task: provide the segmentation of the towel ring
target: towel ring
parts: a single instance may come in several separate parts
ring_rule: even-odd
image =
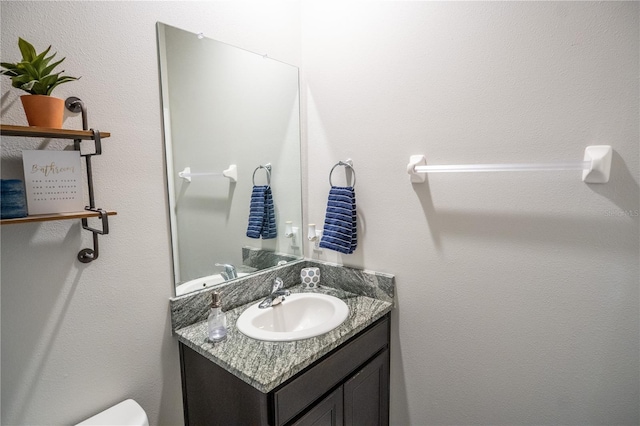
[[[267,165],[260,165],[255,169],[253,173],[252,180],[253,186],[257,186],[255,184],[255,176],[256,172],[260,169],[265,169],[265,170],[267,174],[267,185],[271,186],[270,185],[271,175],[271,168],[272,168],[270,163],[265,164]]]
[[[352,187],[355,187],[356,181],[356,175],[355,170],[352,165],[353,164],[350,164],[351,160],[347,160],[346,162],[340,161],[333,166],[330,172],[329,176],[329,180],[330,186],[334,187],[333,186],[332,181],[332,174],[334,170],[337,166],[343,166],[351,169],[351,170],[353,174],[353,182]]]

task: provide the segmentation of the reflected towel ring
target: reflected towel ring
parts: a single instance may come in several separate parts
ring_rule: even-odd
[[[271,170],[272,168],[270,163],[265,164],[267,165],[261,165],[259,166],[254,170],[252,178],[253,186],[257,186],[255,184],[255,176],[256,172],[260,169],[265,169],[265,170],[267,174],[267,185],[271,186],[270,185],[271,175]]]
[[[355,188],[356,180],[356,175],[355,170],[352,165],[352,162],[349,158],[346,162],[340,161],[333,166],[330,172],[329,176],[329,180],[330,186],[334,186],[332,183],[332,174],[334,170],[337,166],[343,166],[351,169],[351,170],[353,174],[353,182],[351,186]]]

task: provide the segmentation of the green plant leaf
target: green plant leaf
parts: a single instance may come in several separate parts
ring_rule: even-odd
[[[35,82],[31,87],[30,93],[35,94],[45,95],[46,93],[46,86],[41,83],[43,82],[39,81],[35,81]]]
[[[62,62],[63,62],[65,58],[62,58],[61,60],[54,63],[46,67],[41,71],[41,75],[42,75],[46,76],[50,74],[53,69]]]
[[[28,61],[32,61],[36,56],[36,52],[34,46],[25,40],[21,38],[19,38],[18,43],[23,59],[24,60]]]
[[[32,88],[33,92],[38,94],[49,95],[51,88],[58,80],[58,74],[53,74],[48,76],[47,76],[40,79],[34,84]]]
[[[50,95],[54,88],[61,84],[72,81],[78,80],[79,78],[67,76],[65,76],[63,77],[58,79],[58,81],[49,88],[47,94]]]
[[[30,75],[31,77],[35,79],[40,78],[36,69],[31,63],[27,62],[22,62],[20,65],[24,67],[26,74]]]
[[[77,80],[80,78],[65,76],[60,78],[51,86],[47,92],[47,95],[50,95],[53,90],[54,89],[60,85],[64,83],[68,83],[68,82]]]
[[[34,88],[34,87],[37,83],[37,80],[32,80],[28,82],[21,85],[20,87],[21,89],[29,92],[35,94],[40,94],[33,92]]]
[[[46,50],[36,56],[32,62],[32,64],[36,69],[38,73],[38,76],[45,76],[48,74],[43,74],[43,70],[46,66],[47,64],[43,61],[45,60],[45,56],[49,51],[52,47],[50,45]]]
[[[21,74],[21,75],[14,77],[11,78],[12,81],[15,82],[22,84],[26,83],[32,80],[29,75],[25,74]]]
[[[52,55],[47,58],[46,57],[43,61],[45,65],[49,64],[49,63],[51,60],[52,59],[56,56],[56,53],[53,53]],[[64,61],[64,58],[63,59]]]
[[[52,46],[50,45],[47,49],[36,56],[33,61],[39,61],[43,60],[46,55],[50,50]]]
[[[54,74],[47,76],[40,79],[40,83],[42,84],[45,89],[53,85],[58,79],[58,75]]]
[[[0,62],[0,66],[1,66],[8,69],[13,70],[17,69],[17,65],[15,64],[3,62]]]
[[[0,71],[0,75],[7,75],[11,77],[13,76],[17,76],[22,74],[22,72],[15,64],[5,63],[0,63],[0,67],[1,66],[6,69]]]

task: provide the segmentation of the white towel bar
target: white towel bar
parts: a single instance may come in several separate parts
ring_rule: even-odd
[[[202,172],[192,173],[190,167],[187,167],[182,171],[178,173],[178,176],[190,183],[193,177],[210,176],[216,176],[229,178],[231,182],[237,182],[238,174],[236,165],[230,165],[228,169],[224,170],[222,173],[210,172]]]
[[[426,181],[425,173],[459,172],[484,172],[507,171],[548,171],[583,170],[582,181],[589,183],[608,183],[610,175],[612,155],[611,146],[606,145],[586,146],[583,161],[555,163],[523,163],[489,164],[445,165],[426,165],[426,159],[424,155],[411,155],[407,170],[413,183],[421,183]]]

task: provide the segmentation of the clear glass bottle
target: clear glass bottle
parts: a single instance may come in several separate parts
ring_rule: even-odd
[[[208,337],[210,342],[218,342],[224,340],[227,335],[227,328],[226,315],[221,308],[221,300],[218,292],[213,292],[211,308],[208,318]]]

